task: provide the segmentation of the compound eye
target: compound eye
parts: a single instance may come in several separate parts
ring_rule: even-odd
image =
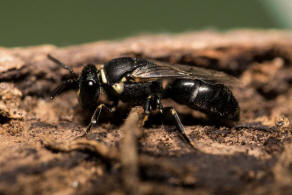
[[[90,80],[89,82],[88,80],[88,86],[93,86],[94,85],[94,81]]]

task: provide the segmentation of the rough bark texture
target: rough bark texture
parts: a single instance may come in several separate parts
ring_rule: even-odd
[[[224,33],[204,32],[175,35],[155,35],[135,37],[120,41],[105,41],[62,48],[49,45],[21,48],[0,48],[0,193],[45,194],[59,193],[66,194],[111,193],[127,194],[191,194],[195,192],[204,194],[223,193],[262,194],[273,193],[292,194],[292,158],[291,129],[289,122],[292,118],[292,32],[274,31],[235,31]],[[136,108],[128,115],[129,110],[121,108],[114,114],[103,114],[99,123],[85,139],[75,139],[85,127],[74,91],[68,91],[59,96],[53,101],[48,100],[50,92],[62,80],[68,78],[68,73],[48,60],[46,56],[49,53],[72,67],[79,73],[85,63],[103,63],[115,57],[124,56],[135,56],[175,63],[187,64],[224,71],[240,79],[242,85],[232,89],[241,106],[241,121],[233,127],[219,125],[199,114],[182,106],[176,105],[186,129],[187,134],[195,141],[198,151],[194,152],[188,148],[170,122],[162,126],[158,115],[152,116],[146,127],[141,130],[135,124],[142,109]]]

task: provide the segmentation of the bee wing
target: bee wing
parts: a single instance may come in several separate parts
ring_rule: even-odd
[[[211,84],[215,84],[219,83],[228,86],[232,86],[239,85],[239,81],[235,78],[222,72],[193,66],[177,64],[171,64],[155,61],[151,61],[154,63],[150,63],[145,66],[141,66],[134,70],[131,74],[134,80],[143,81],[147,81],[163,79],[173,79],[177,78],[194,79],[202,80]]]
[[[139,79],[149,79],[154,78],[152,79],[163,78],[168,78],[175,77],[173,78],[182,77],[187,77],[191,76],[191,74],[182,70],[175,68],[176,67],[165,63],[161,64],[163,63],[157,64],[159,63],[148,63],[147,65],[136,68],[132,73],[132,77]]]

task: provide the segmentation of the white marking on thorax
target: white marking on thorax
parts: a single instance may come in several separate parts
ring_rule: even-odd
[[[107,79],[103,68],[100,70],[101,74],[101,78],[103,83],[106,84],[107,84]]]
[[[122,82],[118,82],[120,83],[114,83],[116,84],[112,85],[113,89],[119,94],[122,94],[124,90],[124,83]]]

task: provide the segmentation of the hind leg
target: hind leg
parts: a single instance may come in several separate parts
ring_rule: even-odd
[[[185,130],[185,129],[178,115],[176,110],[172,107],[164,107],[166,108],[162,108],[163,112],[163,113],[170,114],[173,118],[177,129],[181,134],[183,138],[188,144],[191,148],[197,150],[195,144],[186,133]]]
[[[156,95],[152,96],[149,96],[146,101],[144,109],[144,115],[143,126],[146,120],[147,120],[150,113],[150,105],[153,110],[159,109],[159,110],[161,113],[170,114],[174,120],[176,126],[178,131],[179,131],[183,138],[188,144],[192,148],[196,150],[196,148],[194,142],[190,139],[188,135],[186,134],[185,129],[176,111],[173,107],[163,107],[160,96]]]

